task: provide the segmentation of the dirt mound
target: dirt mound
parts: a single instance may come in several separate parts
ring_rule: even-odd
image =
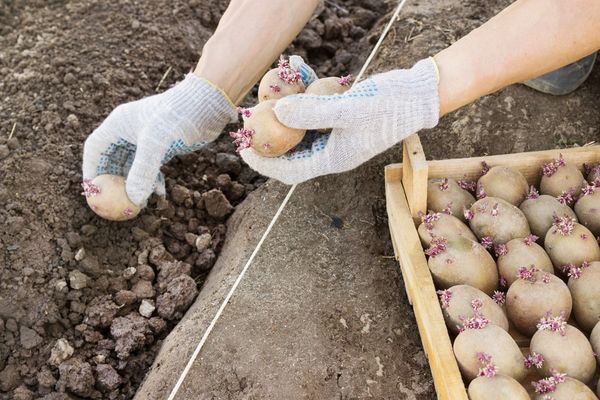
[[[222,0],[99,3],[91,1],[30,1],[0,3],[0,139],[0,350],[0,399],[67,398],[56,391],[83,397],[119,399],[132,397],[167,333],[171,331],[193,301],[219,253],[226,233],[224,222],[241,200],[265,180],[243,164],[226,136],[195,154],[174,159],[162,169],[167,178],[168,200],[152,198],[148,208],[134,221],[112,224],[93,215],[80,194],[82,144],[87,136],[116,105],[161,91],[181,79],[195,61],[229,1]],[[360,64],[364,56],[358,56],[373,38],[368,33],[386,8],[383,0],[325,2],[289,51],[304,55],[323,74],[345,74]],[[161,87],[157,88],[166,72],[170,71]]]

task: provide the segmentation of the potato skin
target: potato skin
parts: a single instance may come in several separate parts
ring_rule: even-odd
[[[442,212],[450,204],[451,214],[458,218],[464,222],[467,222],[463,212],[464,208],[469,209],[476,200],[473,195],[468,191],[460,187],[455,179],[447,178],[436,178],[428,180],[427,197],[427,209],[438,212]]]
[[[295,146],[304,138],[305,130],[290,128],[280,123],[275,114],[272,108],[276,105],[276,100],[268,100],[260,103],[251,109],[251,117],[244,117],[244,128],[254,131],[252,138],[252,149],[260,155],[267,157],[276,157],[284,154]]]
[[[530,351],[543,355],[544,359],[542,367],[539,371],[544,376],[552,376],[551,370],[554,369],[582,382],[589,383],[593,377],[596,370],[596,362],[592,347],[584,334],[576,328],[570,325],[566,325],[566,333],[564,336],[559,332],[555,332],[548,330],[538,330],[533,336],[530,343]]]
[[[495,263],[492,257],[481,244],[459,236],[455,239],[449,240],[444,251],[437,255],[429,257],[428,264],[434,280],[439,288],[446,289],[459,284],[466,284],[474,287],[489,295],[497,288],[498,280],[498,275]]]
[[[476,237],[469,228],[469,227],[456,217],[443,213],[438,213],[439,219],[431,222],[432,228],[429,232],[425,223],[421,223],[418,228],[418,232],[421,240],[424,246],[429,246],[432,236],[439,236],[447,238],[452,238],[456,236],[461,236],[474,241],[478,241]]]
[[[259,103],[264,101],[275,100],[294,94],[303,93],[305,90],[305,86],[301,79],[291,85],[280,79],[278,75],[279,68],[273,68],[266,73],[261,80],[258,90],[258,99]],[[279,92],[271,90],[271,85],[279,87]]]
[[[339,84],[340,77],[328,77],[324,78],[318,79],[311,83],[306,89],[305,94],[320,95],[332,95],[341,94],[345,92],[350,88],[350,84],[344,85]]]
[[[491,237],[494,244],[503,244],[515,238],[524,238],[530,234],[530,229],[526,218],[520,209],[502,199],[493,197],[486,197],[475,202],[471,208],[473,217],[469,222],[471,229],[479,239],[486,237]]]
[[[564,382],[557,385],[557,388],[555,392],[550,393],[552,400],[599,400],[594,394],[592,390],[583,383],[577,380],[567,376]],[[537,400],[545,400],[544,396],[548,394],[537,394],[534,399]]]
[[[580,223],[588,228],[595,236],[600,236],[600,188],[596,188],[593,193],[581,196],[575,204],[574,209]]]
[[[467,381],[471,381],[477,376],[480,365],[477,357],[477,353],[482,352],[489,354],[492,358],[492,362],[498,367],[498,373],[504,375],[510,376],[518,381],[522,381],[526,374],[524,363],[524,357],[516,342],[508,333],[498,326],[491,324],[482,329],[469,329],[462,332],[457,336],[454,342],[453,349],[461,372]]]
[[[97,176],[91,180],[91,184],[99,188],[100,193],[86,195],[86,200],[89,206],[96,214],[105,219],[113,221],[122,221],[135,218],[142,209],[130,201],[125,190],[125,178],[121,176],[104,174]]]
[[[588,268],[582,268],[581,276],[577,278],[573,276],[569,278],[568,285],[570,291],[573,299],[573,313],[580,327],[585,331],[590,332],[600,319],[600,262],[591,262]]]
[[[520,172],[512,168],[504,166],[494,166],[484,175],[479,179],[477,185],[478,191],[483,190],[488,196],[500,198],[515,206],[519,206],[527,196],[529,187],[526,179]]]
[[[457,285],[447,289],[452,293],[448,307],[442,309],[444,318],[447,326],[450,331],[457,335],[459,331],[458,326],[462,324],[460,317],[462,316],[469,318],[473,316],[473,310],[471,304],[472,300],[479,299],[483,302],[480,312],[490,320],[490,323],[498,326],[507,332],[509,328],[508,320],[501,307],[492,300],[488,295],[476,288],[466,285]]]
[[[596,181],[596,180],[600,180],[600,164],[598,164],[592,168],[587,177],[587,179],[588,183],[593,185]]]
[[[544,242],[545,249],[553,263],[555,268],[561,270],[561,267],[569,264],[580,265],[585,261],[600,261],[600,247],[592,233],[585,227],[578,223],[574,223],[571,235],[562,235],[557,228],[553,226],[546,235]]]
[[[592,331],[590,335],[590,342],[594,351],[595,352],[598,363],[600,363],[600,321],[598,322],[597,322]]]
[[[523,238],[517,238],[509,241],[506,245],[507,253],[498,257],[497,262],[499,273],[507,281],[508,287],[517,280],[517,275],[519,267],[534,265],[544,272],[554,274],[554,270],[552,262],[547,254],[541,246],[534,242],[530,242]]]
[[[506,309],[508,317],[518,331],[529,337],[536,333],[536,323],[550,311],[553,315],[557,315],[561,312],[565,313],[565,319],[569,318],[572,307],[572,300],[570,292],[566,284],[559,278],[553,275],[548,275],[549,283],[544,283],[539,272],[539,278],[535,282],[519,279],[514,282],[510,287],[506,296]]]
[[[533,235],[534,234],[543,240],[548,231],[552,226],[554,214],[560,217],[565,216],[565,215],[576,219],[577,222],[577,217],[572,209],[566,205],[560,203],[556,198],[549,195],[541,195],[537,198],[533,198],[523,201],[519,207],[526,217]]]
[[[478,377],[471,382],[468,387],[469,400],[530,400],[530,397],[524,387],[517,381],[510,376],[502,375],[497,375],[493,378],[483,377]]]
[[[551,176],[542,175],[540,183],[540,193],[550,195],[556,197],[560,196],[562,193],[571,190],[575,195],[579,194],[585,182],[583,175],[575,166],[567,164],[563,166],[558,167],[555,173]]]

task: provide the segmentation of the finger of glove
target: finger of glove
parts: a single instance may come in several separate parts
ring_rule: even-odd
[[[84,179],[92,179],[105,169],[108,168],[109,160],[108,155],[117,148],[115,142],[119,139],[107,129],[105,124],[102,124],[87,138],[84,144],[82,171]]]
[[[278,100],[274,108],[276,115],[280,122],[287,126],[298,129],[312,129],[343,128],[351,124],[350,109],[351,104],[344,95],[323,96],[307,95],[291,95]]]
[[[163,157],[166,149],[164,143],[149,135],[143,135],[145,140],[141,140],[138,144],[135,156],[126,180],[126,191],[128,196],[132,202],[139,206],[144,206],[148,198],[154,190],[159,175]]]
[[[313,82],[318,79],[316,72],[307,64],[305,62],[301,56],[293,55],[289,57],[290,68],[294,69],[299,68],[303,83],[307,87]]]

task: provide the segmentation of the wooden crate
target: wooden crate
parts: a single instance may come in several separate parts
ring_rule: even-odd
[[[432,161],[427,161],[418,136],[414,134],[403,142],[403,164],[392,164],[385,167],[386,200],[390,231],[396,257],[400,265],[408,298],[413,307],[419,331],[425,352],[428,358],[438,398],[442,400],[468,400],[466,389],[453,353],[451,339],[447,330],[439,303],[434,284],[416,228],[419,221],[418,211],[426,212],[428,179],[443,177],[474,180],[479,176],[481,169],[481,162],[485,160],[490,166],[503,165],[512,167],[523,173],[530,185],[539,185],[541,166],[562,154],[567,162],[582,168],[583,163],[591,164],[600,161],[600,145],[575,148],[502,155]],[[522,337],[517,339],[523,347]]]

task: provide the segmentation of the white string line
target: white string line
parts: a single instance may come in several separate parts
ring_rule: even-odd
[[[252,253],[221,305],[201,339],[175,385],[170,393],[168,400],[173,400],[202,348],[225,308],[238,286],[262,245],[280,216],[296,188],[297,184],[291,185],[291,187]],[[389,30],[397,18],[402,8],[407,0],[402,0],[393,15],[357,76],[354,82],[353,86],[359,81],[377,52]]]

